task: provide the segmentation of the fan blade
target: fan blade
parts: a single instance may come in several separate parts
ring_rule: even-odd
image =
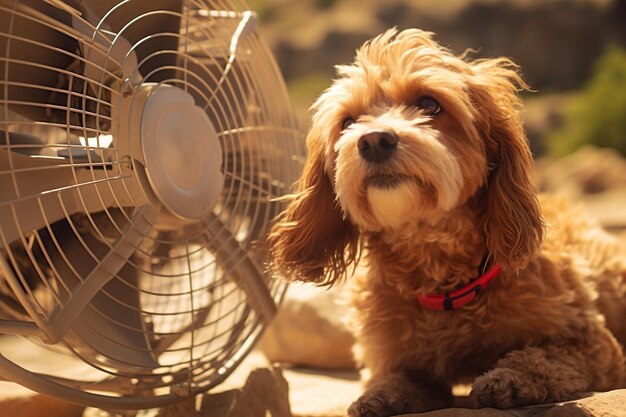
[[[121,164],[79,160],[72,159],[59,157],[47,157],[43,155],[29,155],[20,152],[16,152],[0,143],[0,248],[16,240],[57,221],[79,212],[93,213],[101,211],[108,207],[135,207],[145,205],[147,200],[134,179]]]
[[[175,78],[178,55],[179,37],[184,0],[159,0],[131,2],[121,4],[116,0],[94,0],[86,2],[97,16],[107,16],[103,20],[113,33],[120,33],[129,44],[133,45],[133,52],[136,56],[136,60],[141,62],[141,74],[150,74],[144,82],[161,82]]]
[[[48,2],[37,0],[27,0],[18,2],[3,0],[0,3],[0,27],[5,28],[1,32],[9,32],[0,44],[0,58],[4,61],[0,67],[0,84],[5,88],[0,88],[0,101],[8,104],[10,109],[32,120],[48,120],[47,111],[50,101],[51,89],[57,84],[58,74],[57,69],[65,68],[71,59],[71,55],[77,48],[77,41],[56,27],[71,26],[71,17],[65,11],[53,6]],[[58,51],[68,51],[63,53]]]
[[[70,147],[58,145],[49,145],[36,136],[21,132],[8,132],[0,129],[0,148],[9,149],[15,153],[32,157],[34,159],[25,159],[24,162],[29,161],[34,165],[37,158],[49,162],[53,165],[63,163],[61,159],[66,159],[65,163],[71,162],[77,167],[86,167],[86,164],[96,169],[112,169],[112,163],[104,163],[100,155],[95,150],[90,149],[86,146],[78,145]],[[89,147],[93,147],[90,142]]]
[[[127,369],[140,367],[153,369],[159,366],[151,341],[151,335],[142,314],[137,272],[133,266],[127,264],[119,271],[117,279],[112,279],[101,291],[97,293],[88,305],[81,311],[77,321],[72,326],[73,332],[96,353],[106,358],[106,363],[114,366],[118,369]]]
[[[158,365],[153,354],[149,338],[150,334],[144,321],[137,281],[137,265],[128,261],[144,237],[149,232],[156,217],[156,211],[149,207],[141,207],[131,215],[121,210],[73,218],[53,225],[39,234],[38,249],[40,256],[36,262],[45,270],[49,271],[45,276],[47,290],[55,293],[48,303],[34,302],[24,292],[27,286],[31,291],[42,282],[19,282],[14,279],[8,279],[8,283],[26,310],[41,330],[37,335],[49,343],[58,343],[62,338],[77,350],[83,359],[115,366],[118,370],[141,367],[152,369]]]
[[[124,36],[120,36],[116,31],[112,31],[108,21],[100,21],[99,16],[85,2],[80,3],[82,12],[78,14],[72,14],[72,27],[77,30],[80,38],[85,38],[86,42],[78,42],[84,59],[84,75],[95,84],[95,89],[99,85],[106,83],[112,78],[125,79],[134,73],[140,83],[141,79],[137,72],[137,56],[130,43]]]
[[[75,0],[27,0],[18,2],[11,6],[4,0],[0,5],[8,13],[0,13],[0,27],[6,28],[7,42],[0,42],[0,56],[5,62],[0,68],[0,79],[7,87],[0,89],[0,101],[5,102],[10,110],[32,121],[44,122],[53,126],[65,128],[77,136],[97,136],[100,132],[111,130],[111,111],[112,99],[121,81],[127,79],[134,84],[141,84],[141,76],[137,70],[137,59],[129,42],[109,31],[107,26],[82,2]]]
[[[226,275],[234,281],[245,293],[249,303],[260,317],[262,322],[269,323],[277,311],[276,304],[268,288],[263,270],[251,257],[249,251],[244,249],[226,226],[218,219],[214,217],[205,221],[204,242],[205,247],[214,255],[220,267],[226,271]]]
[[[0,42],[0,56],[5,62],[0,68],[0,80],[7,86],[0,91],[0,99],[7,104],[10,110],[32,121],[51,122],[62,126],[66,124],[68,114],[73,129],[86,128],[90,133],[101,130],[99,124],[105,123],[110,126],[110,119],[105,115],[110,113],[110,104],[106,97],[110,97],[110,88],[103,86],[107,91],[99,91],[97,98],[87,86],[83,74],[84,60],[80,55],[81,42],[90,44],[90,39],[73,27],[73,16],[82,14],[81,10],[59,1],[26,0],[14,3],[15,13],[8,6],[2,8],[9,12],[0,14],[0,27],[7,28],[7,42]],[[72,5],[79,7],[80,3]]]
[[[10,146],[12,151],[25,155],[43,155],[45,143],[35,136],[23,133],[9,132],[0,130],[0,148],[8,148]]]
[[[126,264],[141,242],[152,227],[159,213],[151,206],[146,205],[135,210],[123,230],[123,234],[110,246],[104,244],[94,237],[88,235],[73,239],[66,237],[63,243],[63,253],[53,253],[55,260],[54,265],[58,272],[60,280],[64,282],[66,287],[71,288],[71,293],[64,304],[57,306],[51,315],[49,328],[45,330],[50,342],[57,343],[76,322],[87,306],[102,289],[106,285],[113,279]]]

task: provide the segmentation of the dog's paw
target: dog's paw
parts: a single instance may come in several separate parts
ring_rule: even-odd
[[[486,407],[492,407],[502,409],[535,404],[543,402],[544,393],[542,393],[540,388],[534,384],[520,372],[511,369],[501,368],[496,368],[479,377],[474,381],[470,395],[473,404],[475,408]]]
[[[404,414],[409,412],[407,403],[395,393],[391,391],[381,390],[382,391],[367,392],[359,398],[348,408],[348,417],[384,417],[395,416],[400,414]]]

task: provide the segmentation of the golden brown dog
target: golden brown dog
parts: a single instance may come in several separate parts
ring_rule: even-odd
[[[587,217],[559,201],[536,197],[531,179],[532,159],[520,120],[518,90],[527,88],[509,59],[473,60],[456,56],[434,42],[430,33],[417,30],[390,30],[365,44],[358,52],[353,66],[338,66],[338,77],[313,106],[315,113],[307,142],[309,154],[297,193],[288,197],[290,203],[269,237],[273,269],[290,278],[328,286],[349,275],[361,252],[369,270],[367,276],[352,278],[359,358],[372,374],[365,392],[349,409],[350,417],[383,416],[426,411],[451,405],[451,384],[472,382],[471,397],[477,406],[509,407],[566,400],[587,391],[606,390],[625,385],[624,343],[626,339],[626,251],[624,244],[594,225]]]

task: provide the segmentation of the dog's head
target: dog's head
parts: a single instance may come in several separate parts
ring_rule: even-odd
[[[338,77],[312,107],[315,112],[311,130],[307,138],[308,156],[298,190],[269,236],[272,266],[291,278],[330,285],[344,274],[347,266],[357,258],[360,233],[398,229],[414,223],[434,221],[469,203],[477,206],[477,224],[484,225],[485,239],[492,260],[511,270],[521,267],[538,248],[542,235],[541,216],[531,179],[532,159],[518,114],[519,101],[516,91],[526,87],[513,63],[505,58],[472,61],[454,55],[434,42],[430,33],[417,30],[396,31],[392,29],[368,42],[358,52],[353,66],[338,66]]]

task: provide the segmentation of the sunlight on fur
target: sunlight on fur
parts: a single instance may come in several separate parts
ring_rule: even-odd
[[[396,186],[388,188],[370,187],[367,190],[367,197],[374,216],[378,223],[384,227],[397,228],[406,223],[408,219],[412,218],[416,213],[421,215],[419,208],[421,205],[418,199],[419,193],[417,185],[405,181]]]
[[[516,65],[507,58],[473,60],[464,55],[458,57],[432,40],[434,34],[414,29],[403,31],[391,29],[361,46],[352,65],[337,67],[337,78],[312,106],[312,126],[307,138],[308,156],[297,189],[269,235],[270,269],[286,278],[329,286],[346,279],[352,287],[353,328],[357,341],[357,359],[370,373],[364,394],[347,410],[350,417],[382,417],[449,407],[452,403],[451,385],[472,383],[471,399],[476,407],[507,408],[573,399],[589,391],[600,391],[626,386],[623,345],[626,341],[626,244],[603,230],[585,214],[558,199],[546,196],[538,197],[531,176],[533,162],[519,114],[522,103],[517,93],[527,88]],[[477,286],[491,267],[501,271],[487,287]],[[426,296],[442,301],[441,308],[428,309],[418,300]],[[368,267],[367,274],[350,276],[360,257]],[[448,294],[468,289],[452,301]]]

